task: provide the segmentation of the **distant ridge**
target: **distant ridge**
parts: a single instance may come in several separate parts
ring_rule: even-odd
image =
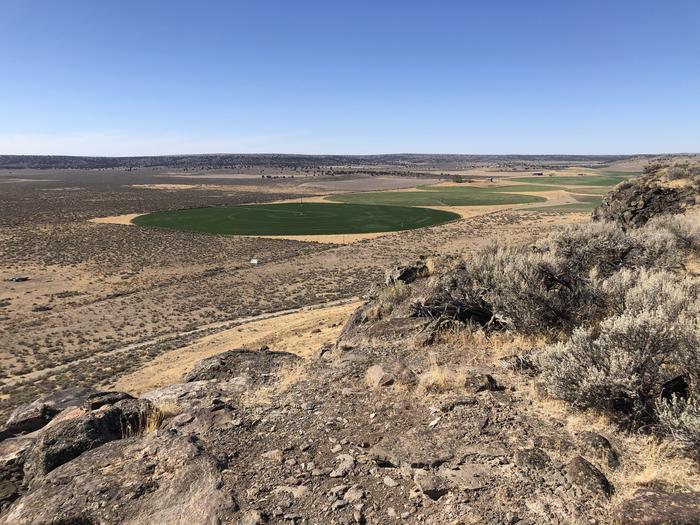
[[[480,165],[485,164],[511,164],[515,162],[540,165],[554,162],[558,164],[575,164],[590,163],[599,165],[637,157],[654,157],[655,155],[474,155],[448,154],[392,154],[370,155],[309,155],[287,154],[198,154],[193,155],[140,156],[130,157],[107,157],[32,155],[0,155],[0,169],[91,169],[164,167],[196,169],[201,168],[228,168],[246,166],[290,167],[301,166],[325,166],[374,164],[424,166],[446,166],[458,164]]]

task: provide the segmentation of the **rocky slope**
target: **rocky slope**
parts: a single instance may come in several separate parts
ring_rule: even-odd
[[[488,276],[456,259],[426,259],[392,270],[348,321],[337,343],[318,349],[310,360],[264,347],[256,351],[235,349],[201,361],[178,383],[134,397],[126,393],[74,388],[54,392],[16,409],[0,430],[0,525],[47,523],[53,524],[306,523],[312,524],[391,523],[461,524],[480,523],[532,525],[546,523],[692,524],[700,522],[700,477],[695,460],[681,456],[668,440],[654,441],[594,411],[576,411],[545,396],[549,386],[539,381],[537,354],[549,340],[560,339],[572,323],[594,320],[601,305],[590,273],[575,251],[558,237],[559,251],[573,250],[568,259],[546,251],[543,243],[513,254],[539,261],[527,274],[514,264],[501,273],[518,274],[533,295],[507,304],[498,293],[522,290],[514,276],[502,291],[482,285]],[[609,274],[622,268],[658,264],[653,245],[641,243],[611,258],[594,246],[590,256],[602,259]],[[548,336],[528,332],[522,327],[556,322],[563,319]],[[557,307],[543,313],[543,304],[523,313],[537,292]],[[684,250],[670,233],[658,234],[667,249]],[[632,235],[616,234],[614,244],[644,240],[644,232]],[[577,318],[561,316],[580,303],[587,307]],[[591,228],[587,235],[613,235],[604,228]],[[679,266],[667,255],[665,271]]]

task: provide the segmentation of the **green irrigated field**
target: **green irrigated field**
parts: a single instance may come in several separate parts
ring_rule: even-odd
[[[612,175],[568,176],[546,177],[521,177],[509,179],[511,181],[532,184],[538,184],[562,186],[614,186],[637,174],[631,173],[624,176],[617,174],[621,172],[611,172],[616,175]]]
[[[499,192],[497,193],[506,192],[510,193],[525,192],[548,192],[558,189],[548,185],[520,184],[513,184],[488,187],[474,187],[467,183],[459,186],[441,187],[435,187],[427,186],[420,189],[423,191],[449,191],[453,193],[466,192]]]
[[[537,196],[492,191],[488,189],[471,187],[444,187],[426,190],[398,192],[374,192],[334,195],[328,199],[337,202],[400,206],[468,206],[514,204],[546,202],[545,198]]]
[[[458,219],[459,215],[441,210],[405,207],[350,204],[299,203],[284,203],[260,205],[244,205],[225,208],[204,208],[157,212],[135,218],[132,223],[143,226],[220,234],[245,235],[311,235],[369,233],[395,231],[420,228]]]

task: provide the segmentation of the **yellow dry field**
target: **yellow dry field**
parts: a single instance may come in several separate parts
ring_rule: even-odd
[[[109,387],[136,395],[164,386],[180,382],[183,376],[200,360],[230,350],[239,348],[256,349],[263,345],[267,345],[271,351],[282,351],[294,353],[306,359],[325,344],[335,342],[345,322],[352,313],[362,302],[358,300],[350,303],[314,309],[309,308],[296,312],[271,318],[244,323],[232,328],[201,338],[186,346],[164,353],[139,370],[120,378]]]
[[[125,214],[123,215],[114,216],[106,217],[102,217],[90,219],[89,222],[104,224],[133,225],[132,220],[137,217],[144,214]]]

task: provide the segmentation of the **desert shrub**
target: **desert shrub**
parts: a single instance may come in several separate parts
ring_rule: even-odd
[[[663,399],[658,401],[656,407],[659,421],[663,429],[674,438],[697,454],[700,447],[700,406],[696,400],[687,400],[674,396],[668,400]]]
[[[631,314],[654,310],[661,312],[670,320],[675,319],[682,315],[690,315],[697,310],[700,297],[700,279],[680,276],[678,274],[666,271],[640,270],[632,270],[624,269],[603,280],[594,277],[592,281],[596,289],[596,295],[605,302],[605,309],[612,314],[619,315],[626,312]]]
[[[603,276],[610,275],[622,268],[642,268],[675,269],[681,266],[688,256],[689,250],[700,234],[700,229],[689,221],[682,219],[675,220],[671,217],[663,217],[638,230],[625,231],[612,222],[596,222],[588,224],[568,226],[545,237],[535,244],[534,249],[541,253],[549,253],[565,261],[565,270],[572,275],[582,275],[594,269]]]
[[[666,173],[668,180],[677,180],[686,178],[690,176],[690,171],[688,165],[675,164],[669,168]]]
[[[653,218],[648,222],[648,227],[654,229],[668,232],[674,239],[677,245],[688,252],[696,254],[700,254],[700,221],[684,215],[666,215]]]
[[[693,374],[699,362],[700,333],[696,307],[680,308],[676,290],[656,299],[631,292],[628,298],[631,307],[621,314],[608,318],[597,327],[578,327],[568,341],[550,346],[539,358],[542,384],[550,394],[580,407],[597,407],[622,413],[637,419],[648,420],[654,417],[654,402],[662,384],[670,378],[683,373]],[[669,318],[669,312],[677,308],[681,310],[676,318]],[[648,287],[653,288],[657,283],[651,283]]]
[[[530,251],[526,249],[503,246],[495,246],[478,253],[470,260],[469,268],[471,289],[479,291],[482,299],[504,325],[528,334],[570,329],[582,321],[581,315],[588,315],[582,305],[592,303],[591,291],[585,280],[566,271],[566,261],[551,254]]]

